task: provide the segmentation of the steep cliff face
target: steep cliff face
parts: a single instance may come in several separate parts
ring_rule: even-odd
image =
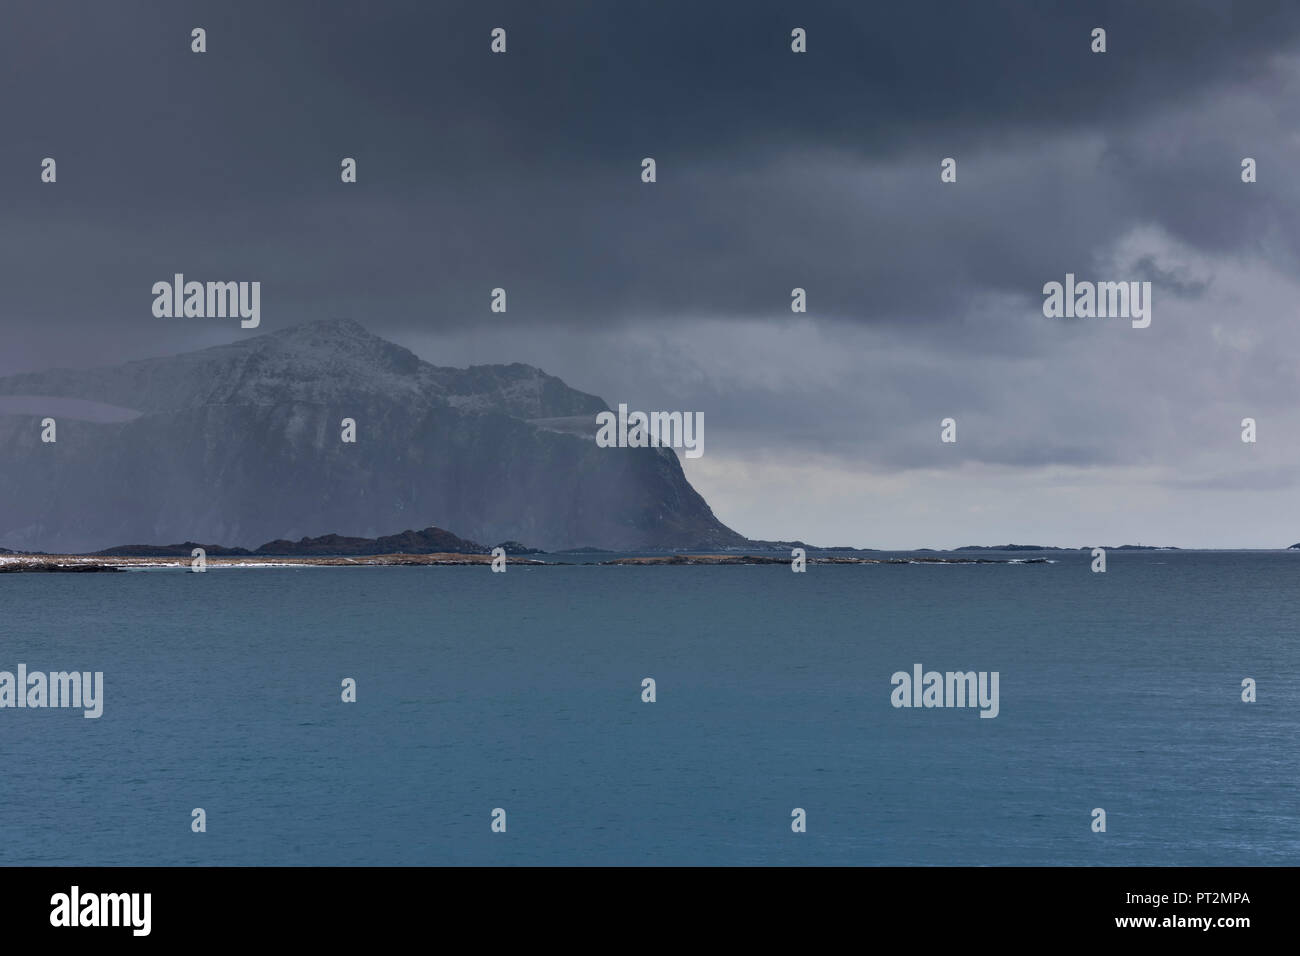
[[[131,542],[209,541],[252,549],[268,541],[326,534],[372,537],[433,525],[477,541],[515,540],[556,549],[586,545],[615,549],[740,547],[746,539],[720,523],[687,481],[674,452],[667,449],[600,448],[594,443],[596,413],[607,410],[605,402],[526,365],[438,368],[349,321],[319,322],[202,351],[89,371],[58,370],[0,378],[0,435],[0,545],[16,549],[88,551]],[[41,406],[47,400],[57,424],[57,443],[41,443]],[[356,420],[356,444],[339,440],[343,418]],[[110,409],[93,415],[70,409]]]

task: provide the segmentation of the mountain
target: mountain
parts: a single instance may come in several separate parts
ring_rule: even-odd
[[[520,364],[440,368],[348,321],[322,321],[185,354],[90,370],[56,370],[0,378],[0,546],[85,553],[133,540],[214,541],[249,549],[268,541],[297,541],[330,528],[342,537],[377,538],[397,527],[450,526],[473,541],[526,541],[549,550],[588,545],[617,550],[742,547],[747,540],[721,523],[686,479],[675,452],[662,448],[598,448],[594,416],[608,405],[533,367]],[[42,443],[40,421],[47,414],[57,421],[57,442]],[[356,443],[340,441],[343,418],[356,420]]]

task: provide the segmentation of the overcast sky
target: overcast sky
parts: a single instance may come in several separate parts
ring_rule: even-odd
[[[8,0],[0,14],[0,263],[0,374],[174,353],[323,318],[350,317],[439,365],[525,361],[615,405],[704,413],[705,456],[682,464],[721,520],[748,536],[891,548],[1006,543],[1277,547],[1299,542],[1300,190],[1300,4],[1264,2],[993,3],[627,2],[35,2]],[[194,279],[262,281],[262,328],[246,332],[227,319],[155,319],[151,286],[177,272]],[[1153,283],[1153,322],[1044,318],[1042,286],[1070,272],[1083,279]],[[510,311],[490,313],[489,291],[506,287]],[[342,157],[358,159],[358,183],[339,182]],[[507,54],[489,52],[491,28],[507,29]],[[40,183],[40,159],[56,158],[58,183]],[[793,287],[807,289],[808,314],[790,312]],[[189,51],[194,26],[207,29],[208,53]],[[807,54],[790,52],[792,28],[807,29]],[[942,418],[957,419],[957,443],[940,443]],[[1258,161],[1258,183],[1241,182],[1242,157]],[[1241,442],[1242,418],[1258,420],[1258,443]],[[942,158],[957,159],[957,183],[940,182]],[[1108,52],[1092,54],[1090,32],[1105,27]],[[657,159],[657,183],[640,182],[645,156]]]

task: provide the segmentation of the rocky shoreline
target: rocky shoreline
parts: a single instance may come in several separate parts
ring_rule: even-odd
[[[392,554],[352,557],[345,556],[268,558],[244,556],[206,558],[206,568],[327,567],[370,566],[418,566],[431,565],[464,566],[491,564],[492,554],[447,553],[430,554]],[[74,555],[13,555],[0,555],[0,573],[31,572],[113,572],[150,568],[191,569],[189,558],[124,556],[116,557]],[[766,555],[673,554],[642,557],[626,557],[594,562],[562,562],[515,556],[507,557],[507,564],[535,566],[766,565],[790,565],[790,557]],[[1052,563],[1046,558],[1007,559],[919,557],[915,558],[868,558],[841,556],[810,557],[806,558],[807,564],[1007,564]]]

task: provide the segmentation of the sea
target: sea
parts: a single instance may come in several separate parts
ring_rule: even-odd
[[[1088,551],[961,555],[1047,563],[830,565],[650,566],[367,567],[165,569],[93,574],[0,574],[0,670],[103,672],[103,715],[91,720],[75,709],[0,709],[0,865],[1294,865],[1300,862],[1300,552],[1109,551],[1105,573],[1093,572]],[[893,674],[923,670],[998,673],[998,716],[984,719],[976,707],[895,707]],[[600,561],[612,555],[560,555],[544,561]]]

